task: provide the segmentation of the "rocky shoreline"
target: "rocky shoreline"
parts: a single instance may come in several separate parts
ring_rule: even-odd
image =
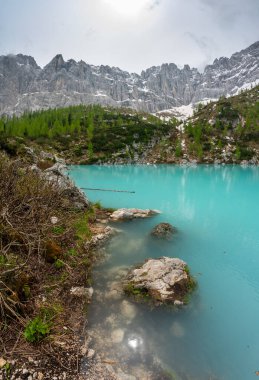
[[[66,288],[59,290],[61,299],[66,300],[63,312],[68,318],[58,321],[58,331],[37,344],[26,342],[23,337],[23,328],[15,336],[15,341],[4,342],[0,357],[0,380],[68,380],[72,379],[105,380],[137,380],[135,376],[125,373],[119,364],[105,358],[94,350],[91,343],[92,339],[87,333],[87,320],[85,316],[85,309],[91,301],[94,290],[92,286],[89,286],[90,272],[86,275],[82,272],[83,268],[79,269],[70,267],[71,281],[66,284]],[[146,218],[157,214],[158,210],[122,209],[115,211],[96,208],[94,220],[90,224],[92,238],[84,243],[84,251],[94,262],[103,256],[102,249],[119,230],[108,225],[109,221],[127,220],[135,218]],[[80,211],[87,209],[90,205],[88,200],[83,194],[64,173],[65,163],[60,160],[42,171],[37,164],[32,165],[29,170],[36,173],[45,180],[58,186],[63,192],[64,198]],[[140,379],[158,379],[151,374],[142,370]],[[46,303],[43,289],[39,289],[37,296],[42,304]],[[59,219],[54,216],[50,218],[54,228]],[[73,277],[79,275],[78,279],[73,282]],[[168,377],[158,377],[166,380]]]
[[[32,281],[23,289],[28,289],[28,300],[23,307],[25,308],[29,301],[31,305],[28,310],[28,315],[34,316],[37,310],[42,310],[46,313],[54,313],[51,318],[55,318],[55,324],[51,322],[50,336],[36,343],[26,341],[24,334],[27,313],[16,314],[18,321],[9,319],[9,326],[4,324],[5,320],[0,320],[1,333],[0,338],[1,345],[0,356],[0,380],[34,380],[45,380],[80,379],[99,380],[103,378],[109,380],[116,379],[111,368],[102,363],[98,355],[89,346],[89,340],[82,341],[82,336],[87,324],[85,316],[87,306],[91,301],[93,289],[90,285],[91,269],[92,264],[96,259],[94,255],[94,250],[98,250],[113,236],[116,230],[100,222],[109,217],[109,212],[95,208],[92,222],[89,214],[90,204],[82,191],[76,187],[73,183],[64,173],[65,162],[47,154],[48,158],[48,167],[42,167],[42,160],[38,160],[31,166],[21,164],[16,167],[24,175],[32,176],[32,180],[41,185],[46,182],[46,191],[56,191],[57,196],[62,196],[62,199],[54,200],[65,208],[67,217],[72,209],[71,222],[73,223],[73,214],[76,220],[87,211],[89,222],[89,231],[80,231],[80,225],[78,231],[80,240],[85,238],[86,234],[91,234],[91,240],[86,240],[81,254],[72,245],[65,255],[72,255],[69,263],[64,263],[61,253],[61,247],[55,241],[47,242],[46,262],[38,258],[46,273],[42,273],[42,283],[33,287]],[[50,227],[53,231],[52,236],[57,239],[64,234],[59,215],[55,214],[50,217]],[[48,291],[53,288],[52,281],[57,281],[53,295],[60,301],[51,305],[48,299]],[[30,267],[25,263],[20,267],[25,267],[27,274],[24,281],[31,276],[36,278],[37,274],[31,272],[34,266]],[[88,361],[86,375],[81,372],[81,362],[84,357]],[[15,170],[16,164],[6,160],[6,167]],[[4,280],[4,274],[9,272],[0,271],[1,280]],[[71,225],[64,239],[69,239]],[[58,272],[66,265],[66,273]],[[33,298],[29,295],[33,288]],[[46,276],[50,278],[46,284]],[[39,265],[36,259],[35,265]]]
[[[0,354],[0,380],[14,379],[21,380],[66,380],[79,379],[98,380],[102,379],[109,380],[119,380],[115,372],[109,363],[104,363],[98,354],[91,348],[90,339],[81,340],[83,335],[87,336],[86,332],[87,321],[85,315],[85,306],[91,302],[93,291],[93,287],[87,287],[83,284],[80,286],[72,286],[69,290],[70,295],[67,304],[68,304],[67,311],[69,317],[63,324],[64,333],[62,337],[53,336],[49,342],[42,342],[36,345],[23,342],[17,340],[17,345],[9,352],[6,350]],[[85,251],[99,251],[116,232],[116,230],[100,223],[101,219],[97,219],[92,227],[93,234],[92,239],[85,243]],[[86,362],[85,369],[80,368],[82,361]],[[100,215],[107,217],[107,213],[100,211]]]
[[[106,161],[96,162],[95,165],[148,165],[146,166],[153,165],[163,165],[167,164],[174,165],[179,165],[185,167],[191,167],[199,165],[207,165],[211,166],[212,165],[216,166],[235,165],[239,165],[244,167],[251,166],[251,167],[259,165],[259,159],[255,158],[248,160],[243,160],[241,161],[229,159],[215,158],[212,157],[206,160],[199,160],[195,158],[191,159],[184,158],[180,159],[171,158],[165,159],[161,159],[161,157],[153,156],[143,160],[119,159],[110,160]],[[85,165],[85,162],[69,162],[72,164]]]

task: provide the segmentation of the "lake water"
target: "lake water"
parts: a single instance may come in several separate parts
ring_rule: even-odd
[[[158,166],[72,166],[70,174],[78,186],[84,187],[135,191],[136,194],[93,191],[86,192],[92,202],[101,201],[103,206],[118,208],[123,207],[134,207],[159,209],[162,214],[148,219],[115,224],[122,232],[112,240],[107,249],[109,255],[107,260],[96,268],[95,281],[95,300],[90,308],[90,326],[96,333],[96,345],[103,346],[105,356],[112,360],[121,362],[128,371],[136,374],[141,366],[151,367],[153,357],[181,379],[196,379],[247,380],[256,378],[255,372],[259,370],[259,167],[245,168],[236,166],[220,167],[209,166],[187,167],[164,165]],[[149,257],[160,257],[162,256],[179,257],[187,262],[198,283],[198,287],[192,297],[189,305],[180,309],[162,308],[151,309],[145,305],[136,305],[126,301],[120,293],[116,293],[116,282],[130,266],[140,262]],[[151,238],[149,234],[153,226],[162,221],[171,222],[179,231],[172,241],[157,241]],[[102,336],[98,338],[98,328]]]

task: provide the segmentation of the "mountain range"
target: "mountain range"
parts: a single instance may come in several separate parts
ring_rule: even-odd
[[[61,54],[56,55],[43,69],[38,65],[33,57],[21,54],[0,56],[0,114],[10,115],[15,114],[19,115],[27,110],[34,110],[61,107],[80,104],[98,104],[119,107],[129,107],[141,111],[153,113],[194,104],[212,99],[217,99],[221,96],[235,95],[242,89],[249,88],[259,83],[259,40],[247,48],[234,54],[229,58],[224,57],[214,60],[213,64],[206,66],[203,73],[187,65],[180,69],[173,63],[150,67],[139,74],[126,72],[118,68],[103,65],[97,66],[88,64],[83,61],[76,62],[73,58],[65,62]]]

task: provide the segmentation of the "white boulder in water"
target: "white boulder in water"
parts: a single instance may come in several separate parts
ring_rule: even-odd
[[[183,260],[176,258],[163,257],[158,259],[148,259],[144,264],[137,268],[131,270],[127,276],[125,284],[125,290],[127,293],[135,295],[139,293],[139,295],[143,294],[150,296],[153,300],[161,302],[167,302],[184,301],[186,296],[193,288],[195,284],[194,280],[190,276],[187,265]]]
[[[160,211],[156,210],[147,209],[129,208],[122,208],[115,211],[110,215],[110,219],[114,221],[123,220],[130,220],[136,218],[146,218],[160,213]]]

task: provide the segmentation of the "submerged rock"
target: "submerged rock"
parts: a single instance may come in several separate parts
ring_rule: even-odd
[[[185,331],[183,326],[177,321],[174,321],[170,329],[170,332],[176,337],[180,338],[184,336],[185,335]]]
[[[176,233],[176,228],[171,225],[172,224],[166,223],[160,223],[153,228],[151,232],[151,235],[157,238],[166,239],[171,239],[173,234]]]
[[[123,331],[125,330],[123,330],[119,328],[119,329],[114,330],[111,335],[111,339],[113,343],[121,343],[123,341],[125,332]]]
[[[162,303],[180,301],[185,301],[187,294],[195,287],[195,282],[191,277],[186,263],[178,258],[163,257],[158,259],[148,259],[144,264],[137,268],[131,270],[127,276],[124,287],[125,292],[132,295],[139,296],[143,295],[151,297],[155,301]]]
[[[160,211],[156,210],[147,209],[129,208],[130,209],[124,208],[122,208],[115,211],[110,215],[110,219],[113,221],[126,220],[130,220],[136,218],[146,218],[160,213]]]
[[[117,371],[117,379],[120,380],[137,380],[137,378],[135,376],[124,373],[120,368]]]
[[[136,316],[137,312],[136,306],[132,304],[126,300],[123,300],[120,307],[122,315],[127,319],[129,320],[133,320]]]

